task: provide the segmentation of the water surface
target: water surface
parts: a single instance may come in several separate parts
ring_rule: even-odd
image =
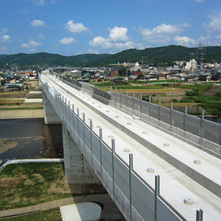
[[[62,130],[61,125],[45,125],[43,117],[38,119],[20,119],[0,120],[0,159],[12,159],[14,158],[19,159],[42,158],[63,158],[62,137]]]

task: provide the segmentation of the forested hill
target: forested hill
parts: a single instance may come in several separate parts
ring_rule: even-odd
[[[82,66],[107,66],[111,64],[115,64],[119,62],[136,62],[154,65],[164,65],[165,63],[169,64],[175,61],[182,61],[180,60],[188,61],[192,58],[196,58],[197,48],[189,48],[181,46],[176,46],[172,45],[170,46],[159,47],[151,48],[147,48],[143,50],[134,49],[130,49],[114,54],[86,54],[71,56],[64,56],[57,54],[44,53],[26,54],[0,55],[0,68],[11,66],[31,67],[34,66],[67,66],[71,67]],[[213,62],[215,61],[221,63],[221,46],[214,46],[212,47],[205,47],[205,62]]]

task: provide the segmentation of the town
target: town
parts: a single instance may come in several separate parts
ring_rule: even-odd
[[[201,69],[194,58],[188,62],[180,61],[176,61],[173,66],[160,67],[150,66],[145,64],[133,63],[129,63],[125,62],[123,63],[113,64],[109,67],[86,67],[82,68],[54,67],[49,68],[55,71],[60,74],[69,78],[75,80],[82,82],[104,82],[109,81],[113,84],[118,84],[127,83],[130,81],[135,81],[138,83],[143,83],[147,86],[153,82],[157,82],[174,80],[177,82],[183,82],[192,84],[192,83],[196,84],[202,82],[208,82],[219,83],[221,80],[221,64],[215,63],[205,63]],[[45,69],[43,67],[36,70],[29,69],[25,70],[20,70],[16,67],[9,70],[0,70],[1,91],[8,91],[23,90],[27,89],[26,85],[26,81],[36,79],[38,78],[38,72]]]

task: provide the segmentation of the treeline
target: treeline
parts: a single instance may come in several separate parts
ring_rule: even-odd
[[[44,53],[26,54],[21,53],[12,55],[0,55],[0,68],[9,68],[13,66],[25,67],[42,66],[46,67],[57,66],[77,67],[92,66],[106,66],[124,62],[129,62],[133,63],[137,62],[156,66],[166,66],[171,64],[175,61],[189,61],[189,60],[197,57],[197,48],[187,48],[187,47],[171,45],[171,46],[158,47],[152,48],[147,48],[143,50],[134,49],[130,49],[114,54],[86,54],[71,56],[64,56],[57,54]],[[214,46],[212,47],[205,47],[205,62],[216,62],[221,63],[221,46]]]

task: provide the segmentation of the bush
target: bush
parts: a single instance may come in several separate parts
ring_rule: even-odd
[[[194,96],[196,93],[193,91],[186,91],[186,96]]]
[[[215,97],[221,98],[221,92],[219,92],[215,94]]]

